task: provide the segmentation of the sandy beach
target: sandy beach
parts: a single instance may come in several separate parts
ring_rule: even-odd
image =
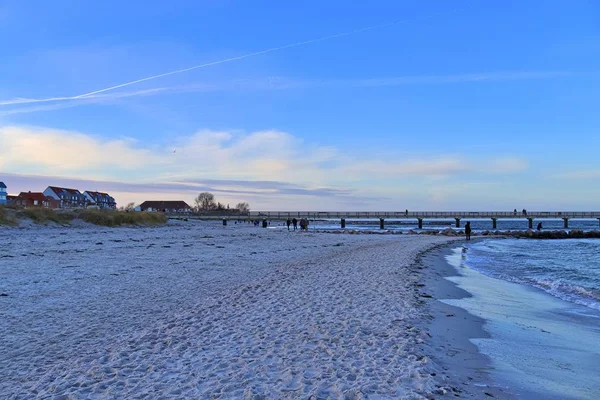
[[[456,331],[449,325],[461,318],[469,318],[469,327],[482,325],[476,318],[453,310],[454,318],[439,314],[449,312],[430,297],[442,292],[436,270],[424,267],[423,255],[428,250],[458,239],[426,235],[339,235],[257,228],[242,224],[223,227],[216,223],[177,223],[161,228],[59,228],[7,229],[0,234],[6,245],[0,249],[0,324],[0,397],[11,399],[52,398],[212,398],[417,399],[450,396],[477,398],[485,393],[503,394],[486,386],[485,359],[466,344],[472,332]],[[465,344],[464,348],[450,349],[456,342]],[[455,332],[443,337],[443,331]]]

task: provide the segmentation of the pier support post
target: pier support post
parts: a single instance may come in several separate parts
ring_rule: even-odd
[[[224,218],[223,221],[223,226],[227,226],[227,219]]]
[[[569,228],[569,224],[568,223],[569,219],[567,218],[563,218],[564,224],[564,229],[568,229]]]
[[[492,227],[493,229],[497,229],[497,218],[492,218]]]
[[[459,228],[460,226],[460,218],[455,218],[456,223],[456,227]]]
[[[529,229],[533,229],[533,218],[528,218],[528,223]]]
[[[423,220],[422,218],[418,218],[418,227],[419,229],[423,229]]]
[[[344,218],[341,218],[340,225],[341,223],[341,228],[344,229],[345,229],[346,226],[346,222]]]
[[[381,230],[385,229],[384,226],[384,219],[382,218],[380,218],[380,229],[383,229]]]

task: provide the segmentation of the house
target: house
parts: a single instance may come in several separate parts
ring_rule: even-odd
[[[86,196],[79,192],[79,190],[59,187],[49,186],[43,193],[47,196],[51,197],[55,200],[59,202],[59,208],[84,208],[88,205],[88,200]]]
[[[14,205],[22,207],[35,207],[54,208],[58,208],[59,202],[51,197],[47,196],[40,192],[21,192],[15,199],[13,203]]]
[[[146,211],[151,212],[156,211],[168,213],[179,214],[183,214],[192,213],[192,208],[188,204],[183,201],[146,201],[139,205],[139,209],[142,211]]]
[[[112,210],[116,209],[116,204],[115,199],[106,193],[94,191],[84,191],[83,195],[85,196],[87,200],[89,205],[93,205],[100,209],[107,210]]]
[[[6,198],[6,205],[14,205],[16,200],[19,197],[17,196],[11,195],[7,195]]]
[[[5,183],[0,181],[0,205],[3,205],[7,204],[7,186],[4,184]]]

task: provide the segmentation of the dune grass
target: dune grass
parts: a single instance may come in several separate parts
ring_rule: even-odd
[[[43,224],[54,223],[62,225],[70,225],[74,220],[79,219],[92,224],[101,226],[114,227],[126,225],[153,226],[159,226],[167,223],[168,219],[164,214],[160,213],[132,212],[92,210],[74,210],[70,211],[41,208],[11,209],[0,205],[0,224],[13,226],[18,225],[19,220],[28,219],[38,224],[45,225]]]
[[[22,218],[26,218],[31,220],[39,224],[45,224],[49,222],[52,222],[60,224],[69,224],[74,218],[74,214],[70,212],[58,212],[50,209],[35,207],[37,208],[30,208],[22,209],[17,211],[17,217]]]
[[[16,225],[18,221],[17,220],[14,211],[4,206],[0,206],[0,225]]]
[[[111,211],[89,210],[83,210],[78,213],[77,217],[85,221],[96,225],[112,227],[112,226],[131,225],[151,226],[164,225],[169,219],[162,213],[133,212]]]

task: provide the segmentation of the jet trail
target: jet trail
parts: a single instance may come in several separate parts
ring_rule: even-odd
[[[19,98],[11,100],[0,101],[0,106],[62,101],[85,99],[94,95],[137,84],[143,82],[153,80],[172,75],[184,73],[194,70],[208,67],[231,62],[291,48],[302,46],[319,42],[356,34],[372,30],[379,29],[403,23],[411,22],[418,19],[409,19],[407,20],[400,20],[371,26],[309,40],[267,49],[234,57],[197,65],[183,69],[168,72],[139,79],[113,86],[74,96],[57,97],[41,99],[35,99]],[[433,14],[419,19],[430,18],[438,14]]]

